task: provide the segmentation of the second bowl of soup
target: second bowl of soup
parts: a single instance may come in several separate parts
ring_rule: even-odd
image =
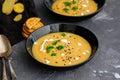
[[[45,0],[45,2],[44,0],[45,4],[49,10],[53,12],[58,15],[69,17],[80,17],[78,18],[83,17],[89,17],[96,14],[97,13],[102,9],[105,2],[105,0]]]

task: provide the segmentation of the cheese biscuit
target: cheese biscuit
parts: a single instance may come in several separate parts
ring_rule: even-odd
[[[44,26],[45,25],[41,22],[38,22],[34,27],[33,25],[33,29],[35,29],[35,30],[39,28]]]
[[[32,29],[34,25],[36,25],[41,19],[37,17],[31,17],[33,18],[29,18],[26,22],[25,24],[28,29]]]
[[[29,35],[28,35],[23,32],[22,33],[22,34],[24,38],[28,38]]]
[[[23,27],[22,32],[24,32],[24,33],[29,35],[31,33],[29,32],[26,30],[25,31],[25,27]]]
[[[28,29],[25,25],[24,27],[25,31],[29,32],[30,33],[31,33],[35,30],[33,29]]]

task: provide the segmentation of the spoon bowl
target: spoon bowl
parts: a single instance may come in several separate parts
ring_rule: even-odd
[[[1,44],[0,49],[0,57],[5,57],[6,58],[11,54],[12,50],[11,45],[7,37],[3,35],[0,35],[0,46]]]
[[[5,58],[8,62],[11,74],[12,80],[16,80],[16,78],[17,80],[16,75],[11,64],[9,59],[7,58],[11,55],[12,51],[12,48],[10,42],[6,36],[2,35],[0,35],[0,57],[2,58],[3,66],[3,79],[1,80],[8,80],[7,77],[6,71]]]

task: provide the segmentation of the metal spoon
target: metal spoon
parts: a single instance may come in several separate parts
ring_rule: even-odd
[[[9,59],[8,58],[9,54],[10,55],[12,51],[11,45],[7,37],[3,35],[0,35],[0,57],[2,57],[3,67],[3,76],[2,80],[8,80],[6,72],[6,68],[5,59],[8,61],[9,69],[10,67],[11,76],[12,80],[17,80],[17,77],[14,71]]]

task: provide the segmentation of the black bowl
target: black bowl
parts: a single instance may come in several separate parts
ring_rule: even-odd
[[[70,19],[71,20],[77,19],[78,20],[79,19],[79,20],[84,20],[84,19],[87,19],[95,15],[95,14],[97,14],[98,12],[101,11],[102,8],[102,9],[105,3],[105,0],[94,0],[98,4],[98,10],[93,13],[87,15],[84,15],[84,16],[66,16],[66,15],[58,14],[58,13],[56,13],[52,10],[52,5],[56,0],[44,0],[44,3],[49,10],[54,13],[54,17],[58,17],[61,18],[63,20],[64,17],[65,19],[68,18],[67,20],[69,20]],[[74,18],[74,19],[71,19],[71,18]],[[59,19],[57,18],[57,19]],[[62,17],[62,18],[61,17]]]
[[[73,67],[81,65],[87,62],[92,58],[93,58],[93,57],[95,54],[98,47],[98,41],[95,35],[89,30],[81,26],[72,24],[64,23],[57,23],[55,24],[51,24],[38,29],[32,33],[29,37],[26,42],[26,48],[29,54],[35,59],[32,52],[32,47],[34,42],[39,38],[44,35],[55,32],[68,32],[76,34],[81,36],[86,39],[89,43],[92,49],[92,53],[88,59],[82,63],[76,64],[77,65],[67,66],[59,66],[61,67],[57,66],[51,66],[53,67],[60,68]],[[46,65],[49,66],[51,65]]]

